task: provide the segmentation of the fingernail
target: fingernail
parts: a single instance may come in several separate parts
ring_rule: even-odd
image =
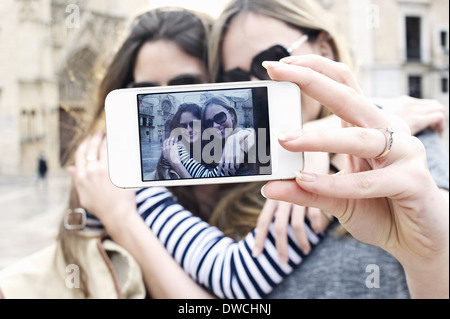
[[[283,264],[287,264],[289,260],[290,259],[286,256],[280,256],[279,259],[280,257],[280,262]]]
[[[267,199],[267,197],[264,192],[264,189],[266,185],[263,185],[261,189],[261,195],[265,198]]]
[[[302,135],[302,131],[286,132],[283,131],[276,133],[277,138],[281,141],[285,142],[292,141],[297,139]]]
[[[284,63],[282,63],[278,61],[264,61],[262,64],[263,67],[267,69],[270,67],[285,66],[287,65]]]
[[[300,171],[296,171],[295,174],[297,179],[304,182],[312,182],[316,181],[317,178],[315,174],[308,173]]]
[[[283,63],[289,64],[295,61],[295,58],[288,56],[290,57],[288,57],[283,58],[279,61]]]
[[[257,258],[261,253],[262,252],[260,247],[254,246],[253,250],[252,251],[252,256],[253,258]]]
[[[309,254],[311,250],[310,247],[302,247],[302,250],[304,255],[308,255]]]

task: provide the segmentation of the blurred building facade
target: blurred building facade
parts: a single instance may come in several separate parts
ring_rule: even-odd
[[[59,170],[67,154],[67,146],[76,132],[77,123],[84,120],[94,105],[96,79],[101,76],[101,66],[114,52],[115,44],[121,33],[125,31],[130,19],[148,5],[148,0],[133,0],[129,1],[111,0],[3,0],[0,5],[0,148],[2,152],[0,159],[0,174],[9,175],[32,174],[36,172],[39,154],[46,154],[50,171]]]
[[[151,1],[141,0],[2,0],[0,7],[0,150],[0,174],[7,175],[31,174],[36,172],[39,154],[44,153],[48,159],[50,171],[61,169],[61,164],[66,158],[69,143],[76,132],[77,124],[88,116],[94,104],[95,88],[105,62],[114,52],[117,42],[127,31],[130,19],[147,7]],[[337,26],[347,38],[355,59],[362,88],[367,95],[382,98],[407,94],[418,97],[437,99],[448,108],[449,102],[449,0],[316,0],[337,17]]]
[[[438,100],[447,107],[448,116],[449,93],[449,0],[322,0],[323,5],[335,14],[337,25],[347,37],[354,56],[362,88],[366,95],[380,98],[395,97],[404,94],[420,98],[429,98]]]

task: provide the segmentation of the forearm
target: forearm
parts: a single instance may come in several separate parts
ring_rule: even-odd
[[[415,267],[405,268],[405,272],[409,290],[412,298],[417,299],[449,299],[449,255],[447,250],[446,254],[442,254],[438,259],[432,262],[426,261],[422,267],[417,266]]]
[[[181,162],[177,162],[179,163],[171,163],[171,166],[174,171],[182,178],[191,178],[192,176],[187,170]]]
[[[210,169],[205,166],[194,159],[189,153],[185,148],[181,147],[179,149],[179,159],[181,160],[176,163],[171,163],[172,168],[178,173],[180,177],[185,178],[190,178],[195,177],[193,178],[206,177],[217,177],[217,167],[214,169]]]
[[[219,175],[218,172],[218,167],[212,168],[208,168],[204,165],[198,162],[192,158],[191,158],[186,161],[183,161],[183,165],[186,170],[190,176],[190,177],[199,178],[216,177]],[[220,176],[225,176],[223,167],[220,173]]]
[[[170,255],[165,248],[137,214],[127,214],[125,219],[105,226],[113,240],[129,251],[139,264],[141,268],[146,286],[152,298],[210,298],[214,297],[201,287],[190,278],[175,261]]]
[[[435,216],[433,235],[423,242],[422,248],[419,254],[408,254],[408,249],[403,249],[398,255],[398,259],[404,267],[409,289],[412,297],[421,299],[426,298],[432,299],[441,298],[449,299],[449,237],[448,192],[446,197],[442,196],[442,191],[438,189],[434,195],[427,195],[433,200],[425,207],[418,207],[417,210],[420,210],[428,216]]]
[[[269,236],[265,243],[264,252],[257,258],[252,257],[252,249],[254,241],[254,232],[248,234],[243,241],[236,242],[226,236],[218,229],[209,225],[182,208],[179,204],[170,201],[170,196],[168,191],[161,188],[154,188],[141,191],[137,194],[138,212],[177,262],[199,283],[207,287],[217,296],[221,298],[263,298],[278,284],[301,263],[305,256],[293,239],[289,241],[289,264],[280,263],[275,245],[273,226],[269,230]],[[313,233],[309,226],[305,224],[311,245],[316,246],[321,238]],[[290,237],[294,238],[292,227],[288,231]]]

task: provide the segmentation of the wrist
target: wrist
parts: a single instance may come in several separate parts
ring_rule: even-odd
[[[133,229],[133,225],[141,218],[137,213],[136,206],[126,205],[121,206],[119,205],[110,210],[108,216],[102,222],[106,230],[111,237],[116,240],[117,236],[125,234],[131,229]]]
[[[449,253],[448,249],[446,251],[442,252],[440,256],[433,259],[410,261],[404,267],[406,278],[411,296],[412,298],[419,299],[434,299],[449,298]]]
[[[429,186],[429,192],[425,195],[431,200],[426,203],[418,203],[414,205],[415,210],[409,212],[409,216],[413,216],[422,222],[415,225],[414,231],[408,234],[411,241],[405,240],[402,250],[398,248],[392,252],[397,258],[404,268],[412,298],[449,298],[449,226],[448,201],[444,198],[439,190]]]

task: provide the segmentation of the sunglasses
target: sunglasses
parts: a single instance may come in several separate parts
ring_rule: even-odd
[[[200,76],[194,75],[180,75],[168,81],[168,86],[181,85],[199,84],[203,84],[205,82]],[[159,83],[150,81],[145,81],[141,82],[132,82],[126,86],[128,88],[152,87],[161,86]]]
[[[211,128],[215,125],[213,124],[216,123],[219,125],[223,124],[227,119],[227,116],[225,112],[220,112],[213,117],[213,119],[209,119],[205,121],[205,127],[207,128]]]
[[[288,48],[281,45],[275,45],[261,52],[254,57],[251,63],[250,72],[247,72],[239,68],[234,69],[224,73],[219,77],[219,82],[231,82],[250,81],[252,75],[261,80],[269,80],[270,78],[266,69],[261,65],[265,61],[278,61],[285,57],[290,56],[293,51],[297,49],[308,40],[308,35],[304,34]]]

